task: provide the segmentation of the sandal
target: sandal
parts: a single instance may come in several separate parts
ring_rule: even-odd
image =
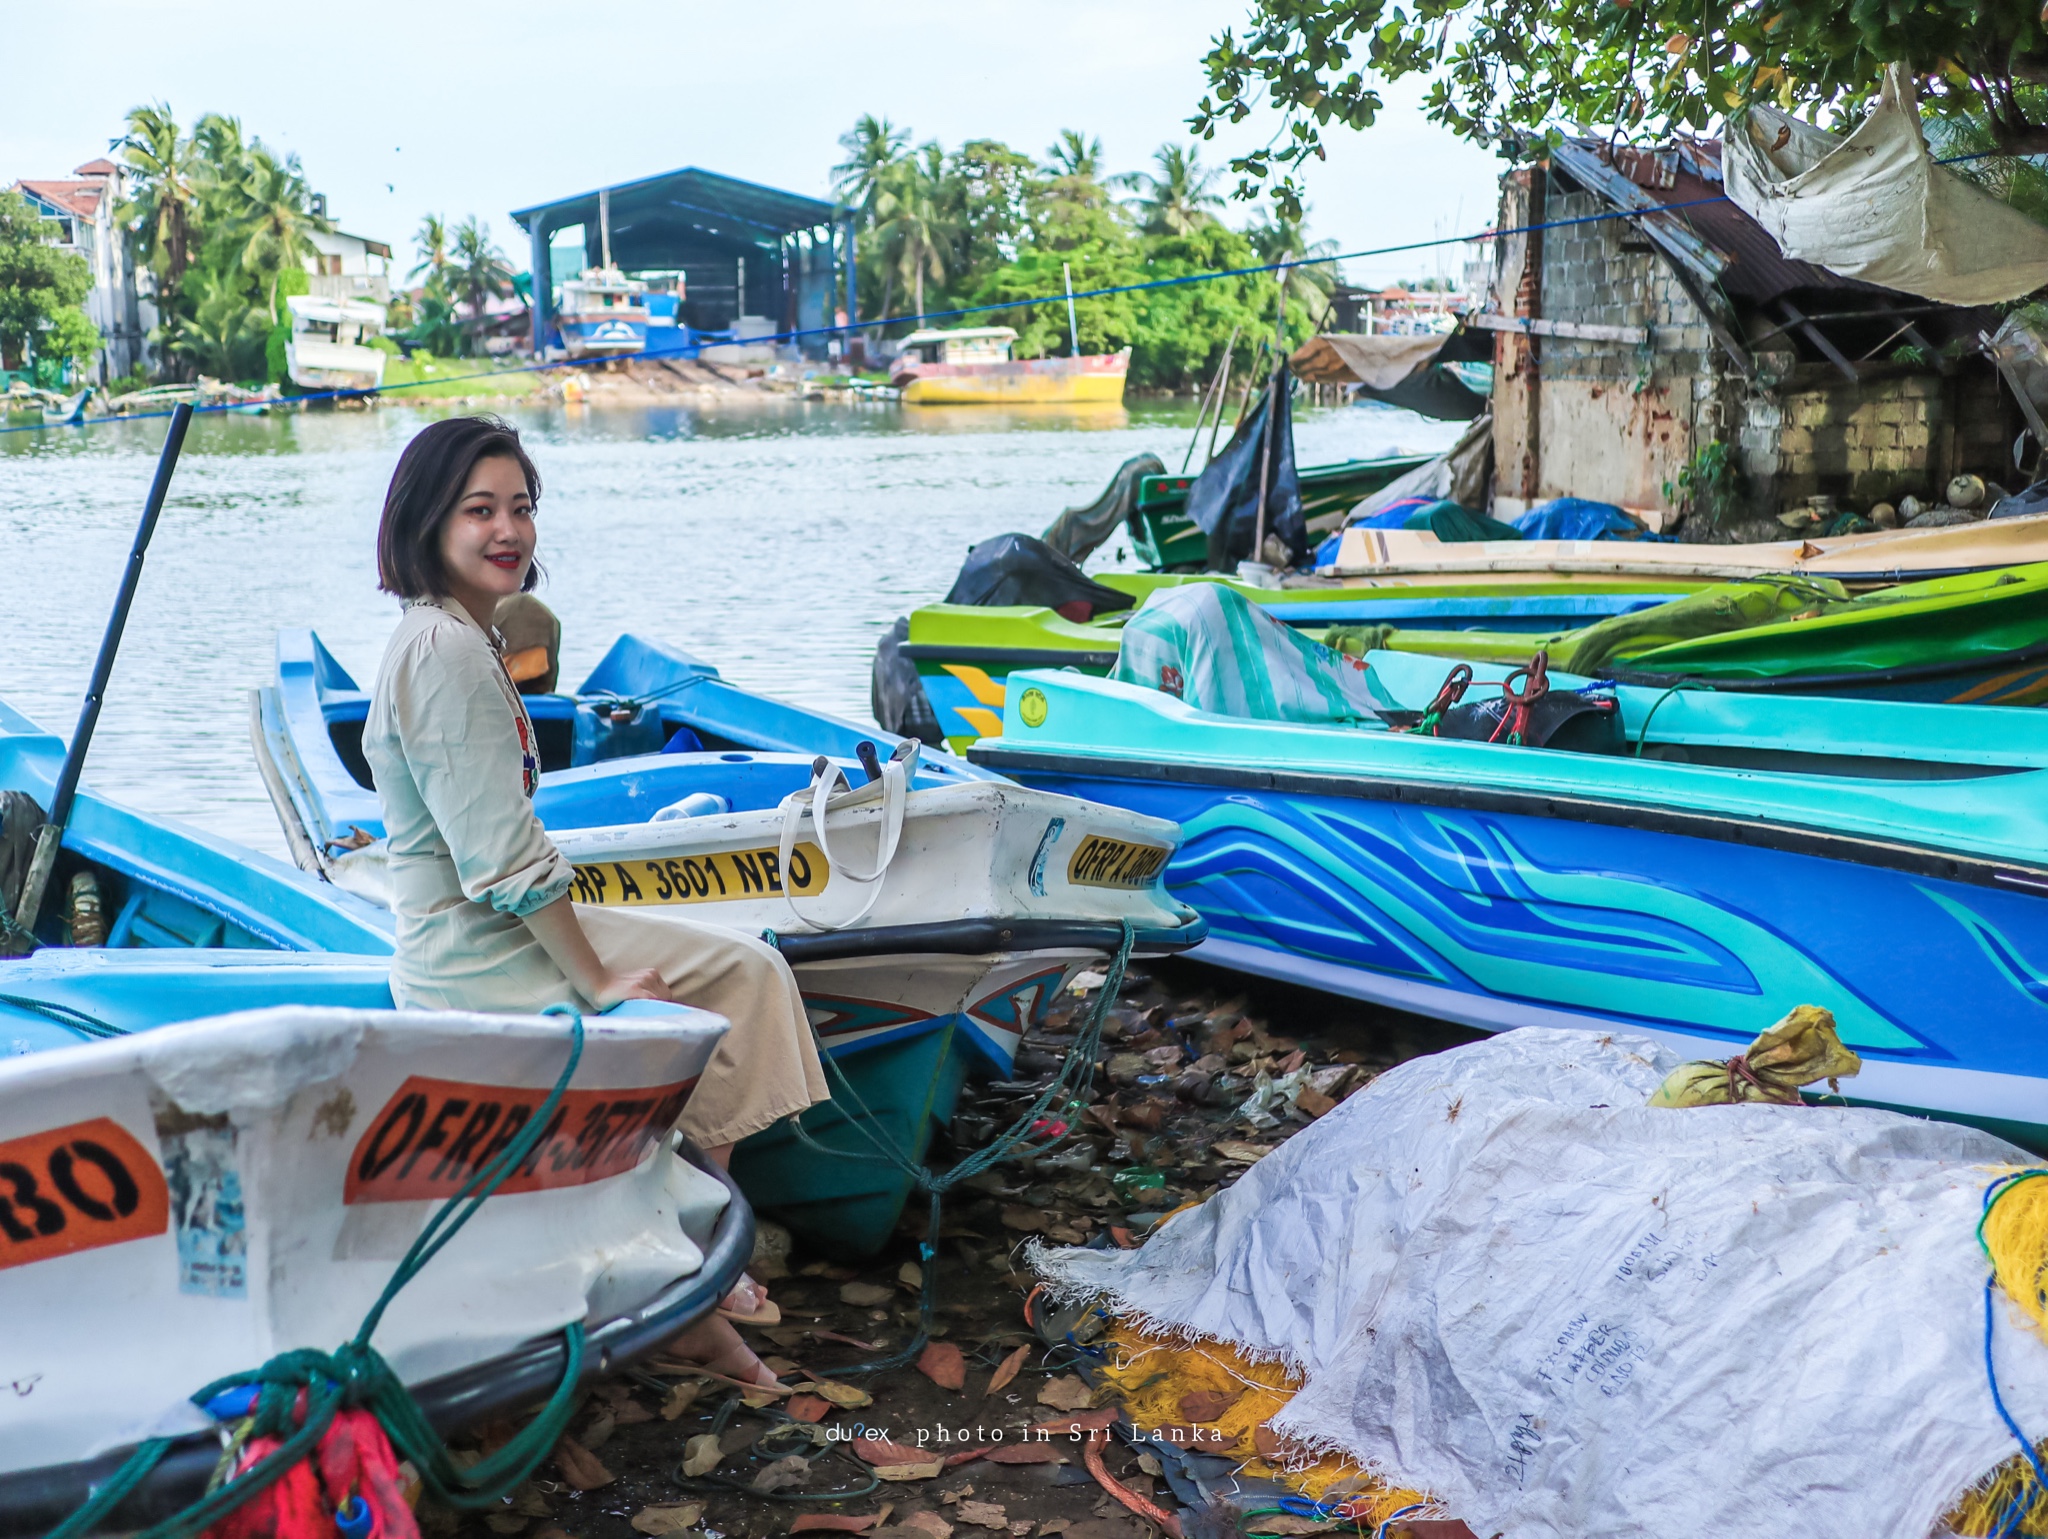
[[[721,1303],[716,1312],[718,1316],[733,1323],[759,1327],[772,1326],[781,1323],[782,1315],[778,1305],[768,1297],[766,1289],[749,1276],[743,1274],[739,1282]]]

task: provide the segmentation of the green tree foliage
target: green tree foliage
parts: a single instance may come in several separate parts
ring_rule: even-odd
[[[429,292],[445,299],[449,291],[445,276],[449,266],[449,238],[445,216],[436,214],[425,215],[415,236],[415,246],[422,260],[410,270],[408,276],[415,279],[425,276],[425,288]]]
[[[472,215],[456,228],[446,277],[452,291],[468,308],[472,341],[476,338],[484,321],[487,302],[510,292],[512,273],[503,253],[492,241],[488,223],[481,223]]]
[[[79,253],[62,251],[50,244],[51,225],[19,194],[0,192],[0,360],[15,368],[30,354],[46,361],[65,357],[87,361],[99,347],[98,335],[80,307],[91,287],[89,265]]]
[[[172,372],[255,381],[269,376],[269,335],[285,323],[284,299],[306,291],[305,263],[315,252],[311,237],[334,227],[316,208],[315,198],[296,156],[277,154],[230,116],[209,113],[184,132],[167,104],[131,109],[123,136],[112,145],[130,176],[132,196],[119,215],[137,231],[145,259],[158,277],[159,327],[153,338],[164,351]]]
[[[1241,233],[1218,221],[1217,175],[1186,145],[1162,145],[1146,173],[1110,175],[1100,139],[1065,129],[1040,161],[993,139],[971,140],[950,152],[932,141],[914,146],[909,131],[868,115],[840,140],[846,158],[833,170],[838,196],[861,214],[861,312],[868,316],[941,312],[1062,293],[1067,270],[1077,292],[1328,253],[1329,247],[1308,244],[1297,221]],[[1132,350],[1131,381],[1141,387],[1187,388],[1210,376],[1235,329],[1240,367],[1272,332],[1278,282],[1265,273],[1200,284],[1077,300],[1075,311],[1081,352]],[[1017,357],[1063,354],[1072,346],[1064,304],[999,309],[961,324],[1006,324],[1018,330]],[[1296,269],[1289,281],[1289,334],[1299,341],[1320,315],[1334,270]]]
[[[1753,100],[1773,99],[1786,108],[1847,119],[1871,95],[1887,62],[1904,61],[1920,77],[1923,104],[1932,115],[1973,117],[1997,150],[2048,153],[2048,102],[2027,84],[2048,79],[2048,28],[2032,0],[1921,0],[1914,4],[1841,3],[1837,0],[1735,0],[1706,10],[1695,0],[1366,0],[1255,0],[1247,28],[1218,35],[1205,61],[1210,86],[1190,124],[1205,139],[1222,123],[1242,123],[1264,104],[1283,118],[1269,145],[1233,159],[1240,197],[1252,197],[1277,174],[1271,193],[1283,213],[1299,216],[1300,170],[1323,155],[1322,135],[1333,126],[1369,129],[1383,107],[1382,84],[1414,75],[1426,81],[1425,112],[1457,133],[1512,150],[1574,127],[1650,139],[1678,129],[1707,130],[1715,120]]]

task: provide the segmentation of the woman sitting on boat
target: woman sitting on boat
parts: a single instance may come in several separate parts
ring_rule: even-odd
[[[492,618],[500,599],[534,587],[538,475],[512,427],[489,417],[463,417],[427,426],[403,450],[387,494],[377,539],[380,586],[406,603],[380,666],[362,742],[384,813],[397,932],[391,991],[400,1007],[526,1013],[563,1001],[593,1012],[629,999],[676,1001],[716,1012],[732,1022],[679,1119],[681,1130],[723,1167],[737,1141],[828,1097],[797,986],[779,952],[753,936],[686,920],[575,906],[568,896],[574,873],[532,809],[540,772],[532,723],[506,670]],[[777,1382],[725,1319],[713,1317],[671,1346],[738,1380]],[[739,1317],[767,1313],[765,1291],[748,1279],[725,1303]]]

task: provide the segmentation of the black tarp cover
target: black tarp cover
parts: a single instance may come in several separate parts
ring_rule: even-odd
[[[1211,570],[1231,569],[1238,560],[1253,558],[1262,458],[1267,452],[1267,415],[1275,411],[1267,484],[1265,529],[1286,544],[1292,565],[1307,559],[1309,541],[1302,512],[1291,425],[1290,383],[1283,366],[1278,390],[1270,386],[1261,393],[1259,405],[1245,416],[1225,448],[1205,468],[1188,493],[1187,514],[1209,537]]]
[[[1132,596],[1089,579],[1078,565],[1042,540],[1026,534],[1010,533],[985,540],[972,547],[944,603],[984,606],[1044,606],[1077,623],[1132,607]]]

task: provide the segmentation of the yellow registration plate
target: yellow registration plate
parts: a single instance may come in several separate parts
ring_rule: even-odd
[[[604,906],[669,905],[742,900],[790,893],[801,897],[821,892],[829,879],[829,864],[815,845],[807,842],[795,845],[787,872],[782,872],[777,848],[730,851],[658,860],[638,859],[576,865],[571,897],[575,902]]]
[[[1099,835],[1088,835],[1075,850],[1068,867],[1068,879],[1071,885],[1116,888],[1140,889],[1156,884],[1171,854],[1171,849],[1113,839]]]

